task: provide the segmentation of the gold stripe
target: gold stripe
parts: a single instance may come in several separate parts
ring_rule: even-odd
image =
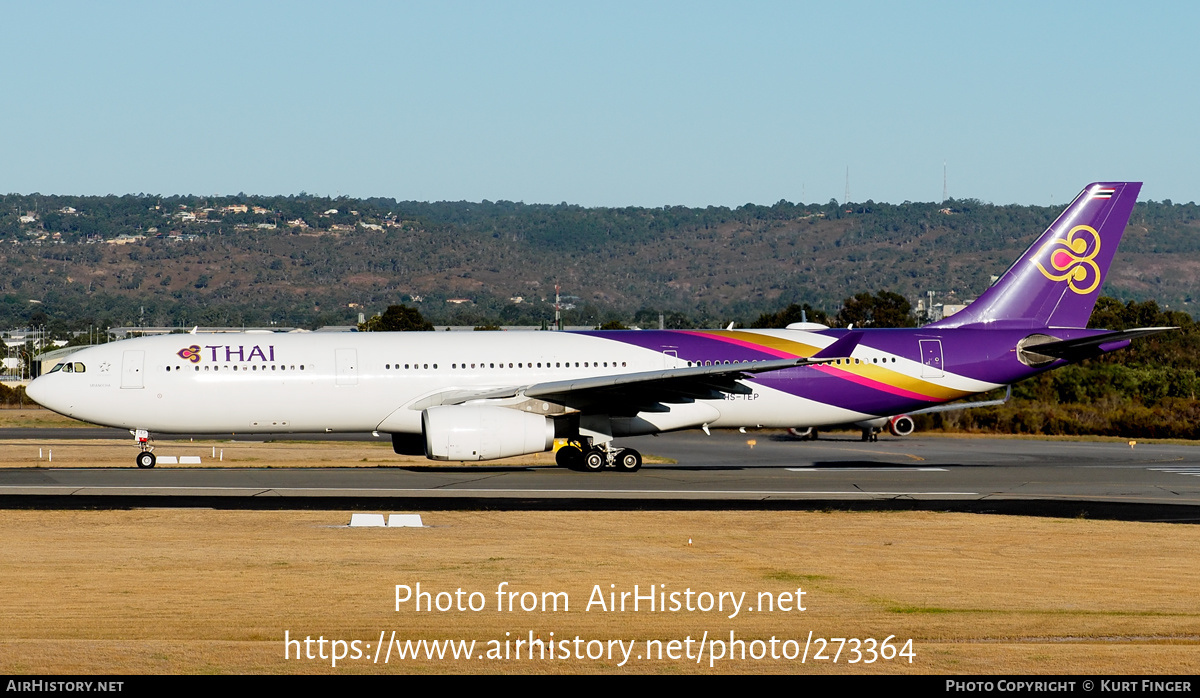
[[[953,400],[973,394],[972,392],[955,389],[910,376],[895,370],[867,362],[833,365],[834,368],[861,376],[897,388],[940,400]],[[713,330],[703,334],[726,337],[786,352],[796,356],[807,358],[818,352],[820,348],[808,344],[771,335],[762,335],[746,331]]]

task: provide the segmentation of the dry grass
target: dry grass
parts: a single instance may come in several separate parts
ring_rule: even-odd
[[[283,634],[376,642],[382,630],[407,638],[499,640],[537,635],[601,640],[737,636],[741,638],[884,637],[914,638],[916,661],[861,664],[742,660],[718,662],[716,672],[1143,673],[1193,674],[1200,670],[1200,526],[925,513],[680,512],[427,512],[425,529],[349,529],[345,512],[258,512],[191,510],[127,511],[1,511],[0,588],[6,615],[0,629],[0,670],[7,673],[188,672],[711,672],[706,662],[633,660],[620,669],[610,660],[411,661],[382,664],[346,660],[333,670],[327,661],[284,660]],[[804,612],[743,612],[732,620],[719,613],[609,613],[584,610],[593,585],[606,589],[659,584],[675,590],[747,592],[747,604],[761,591],[806,590]],[[424,591],[482,591],[489,605],[486,612],[394,612],[394,585],[419,583]],[[497,613],[494,591],[505,580],[513,591],[567,591],[572,605],[567,613]]]
[[[42,408],[0,408],[0,428],[89,428],[97,426],[76,420]]]

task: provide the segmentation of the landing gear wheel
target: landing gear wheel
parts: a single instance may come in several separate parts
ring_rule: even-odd
[[[146,451],[147,452],[142,452],[137,455],[136,460],[137,467],[145,469],[154,468],[156,463],[156,458],[152,452]]]
[[[584,470],[591,472],[601,472],[605,467],[607,459],[605,452],[599,449],[592,449],[586,453],[583,463]]]
[[[556,462],[559,466],[574,470],[580,469],[584,459],[583,451],[579,447],[569,444],[562,447],[556,452],[555,457]]]
[[[636,472],[642,467],[642,458],[639,452],[630,448],[625,448],[618,456],[618,468],[624,472]]]

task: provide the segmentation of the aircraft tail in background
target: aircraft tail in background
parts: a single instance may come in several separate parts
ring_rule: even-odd
[[[1141,188],[1141,182],[1103,182],[1088,185],[1050,227],[996,283],[962,311],[927,326],[933,328],[975,327],[980,328],[1085,328]]]

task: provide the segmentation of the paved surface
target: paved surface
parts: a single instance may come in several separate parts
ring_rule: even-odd
[[[0,471],[0,506],[61,506],[64,500],[112,506],[155,505],[242,507],[407,504],[426,506],[576,507],[807,508],[826,505],[871,508],[931,508],[1159,520],[1200,521],[1200,446],[1036,441],[931,437],[886,438],[872,444],[835,436],[808,443],[768,433],[688,432],[620,441],[645,453],[676,459],[676,465],[648,465],[637,473],[579,473],[551,467],[439,466],[310,469],[202,468],[9,469]]]

